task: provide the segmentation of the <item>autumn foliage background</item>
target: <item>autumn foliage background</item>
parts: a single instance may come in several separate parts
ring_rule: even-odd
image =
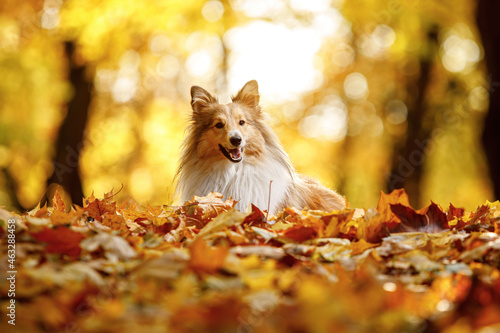
[[[1,243],[0,330],[23,332],[230,332],[493,332],[500,328],[500,207],[499,148],[500,26],[496,21],[500,5],[493,1],[231,0],[188,1],[168,0],[122,1],[102,0],[3,0],[0,4],[0,232]],[[213,193],[181,204],[173,201],[174,178],[183,131],[190,113],[189,88],[197,84],[217,93],[223,103],[249,79],[258,79],[264,110],[299,172],[313,176],[347,196],[351,207],[335,212],[304,211],[292,206],[272,217],[254,207],[245,212],[234,211],[235,200]],[[16,238],[16,327],[9,325],[5,316],[9,284],[3,275],[9,270],[8,239]],[[8,228],[8,220],[15,220],[15,232]]]

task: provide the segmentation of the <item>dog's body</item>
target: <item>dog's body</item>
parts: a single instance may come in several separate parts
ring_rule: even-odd
[[[191,101],[193,112],[186,139],[183,144],[179,169],[177,174],[179,178],[176,192],[181,192],[183,201],[191,200],[194,195],[202,196],[214,191],[239,201],[236,208],[243,210],[251,203],[263,210],[269,209],[269,213],[273,214],[287,206],[331,211],[345,208],[345,201],[342,196],[322,186],[316,180],[296,174],[287,155],[277,137],[268,125],[264,123],[263,115],[259,105],[259,95],[257,81],[249,81],[227,105],[219,104],[216,98],[201,87],[193,86],[191,90]]]

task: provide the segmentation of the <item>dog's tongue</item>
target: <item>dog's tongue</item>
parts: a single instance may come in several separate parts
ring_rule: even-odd
[[[230,155],[233,160],[236,160],[241,158],[241,149],[239,148],[234,148],[236,149],[232,149],[228,150],[228,151]]]

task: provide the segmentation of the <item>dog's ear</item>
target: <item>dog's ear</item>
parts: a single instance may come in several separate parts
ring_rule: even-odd
[[[202,108],[206,107],[211,104],[218,103],[217,98],[210,94],[209,92],[202,88],[198,86],[192,86],[191,89],[191,105],[194,113],[199,113]]]
[[[245,84],[235,97],[231,98],[233,102],[238,102],[248,106],[254,108],[258,107],[260,97],[258,89],[258,84],[256,80],[251,80]]]

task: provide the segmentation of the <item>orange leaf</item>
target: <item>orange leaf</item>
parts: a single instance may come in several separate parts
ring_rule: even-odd
[[[48,215],[47,203],[45,203],[43,207],[40,208],[40,202],[37,207],[30,212],[30,215],[38,218],[47,217]]]
[[[369,219],[365,218],[359,220],[358,225],[357,234],[357,238],[361,240],[365,240],[371,243],[380,243],[383,238],[390,235],[388,228],[385,223],[385,219],[381,215],[377,215]]]
[[[229,247],[212,247],[207,245],[205,241],[202,237],[197,237],[189,249],[191,254],[190,261],[190,266],[195,272],[200,273],[204,272],[207,273],[214,273],[218,271],[222,266],[224,262],[229,251]]]
[[[385,194],[382,190],[381,192],[377,208],[378,213],[383,216],[387,224],[388,223],[398,223],[401,221],[392,211],[390,205],[396,204],[400,204],[406,206],[410,206],[409,199],[407,194],[404,189],[395,189],[389,194]]]
[[[114,215],[116,212],[116,203],[111,201],[109,197],[102,200],[96,199],[93,194],[88,198],[84,198],[84,209],[89,215],[95,219],[101,220],[103,214],[110,214]]]
[[[66,206],[60,194],[59,189],[60,191],[60,186],[58,186],[56,190],[55,194],[52,201],[54,210],[62,212],[65,212],[66,210]]]
[[[363,239],[359,240],[359,241],[352,244],[352,250],[351,255],[357,255],[362,253],[366,250],[370,248],[372,248],[378,246],[378,244],[369,243]]]

